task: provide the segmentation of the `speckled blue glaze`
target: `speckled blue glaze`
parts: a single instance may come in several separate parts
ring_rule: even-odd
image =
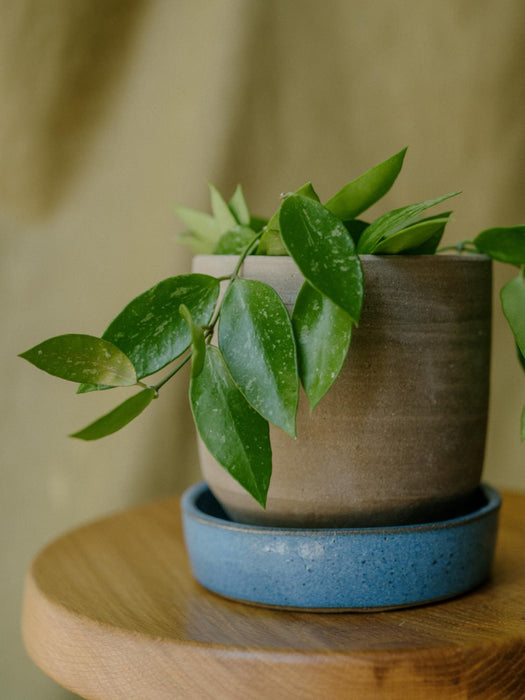
[[[419,525],[349,529],[308,529],[274,528],[240,524],[229,521],[204,482],[187,489],[181,501],[186,545],[194,576],[202,585],[215,593],[242,601],[268,606],[301,609],[354,610],[394,608],[417,605],[458,595],[483,583],[489,576],[495,548],[500,502],[499,494],[487,484],[480,487],[480,505],[470,513],[451,520]]]

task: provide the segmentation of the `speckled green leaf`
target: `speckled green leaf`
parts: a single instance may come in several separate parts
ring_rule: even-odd
[[[358,248],[358,254],[368,254],[372,253],[382,240],[418,222],[420,216],[425,210],[461,193],[455,192],[438,198],[421,202],[394,210],[385,214],[374,221],[370,225],[364,232],[359,241]]]
[[[324,205],[339,218],[345,220],[353,219],[374,204],[390,190],[400,172],[407,149],[405,148],[393,156],[372,168],[355,180],[346,185]]]
[[[251,219],[250,214],[243,192],[241,185],[238,185],[233,195],[230,200],[229,206],[237,221],[241,225],[246,226],[250,226],[250,221]]]
[[[270,286],[258,281],[237,278],[228,289],[222,305],[218,337],[219,347],[235,381],[252,406],[266,419],[294,436],[299,384],[296,351],[292,326],[288,313],[280,297]]]
[[[358,323],[363,301],[363,273],[353,240],[341,220],[319,203],[299,195],[292,195],[285,200],[281,207],[280,219],[281,237],[289,253],[312,286],[325,295],[346,312],[354,323]]]
[[[522,269],[517,277],[511,280],[501,289],[500,294],[503,312],[510,326],[521,353],[525,355],[525,273]]]
[[[281,239],[279,222],[280,208],[268,222],[266,230],[261,239],[256,253],[260,255],[277,256],[288,256],[288,252]],[[309,182],[299,188],[295,193],[301,195],[319,202],[320,200],[311,183]]]
[[[353,324],[348,314],[315,289],[306,281],[298,294],[292,316],[292,320],[298,351],[299,374],[312,411],[324,396],[338,376],[344,364],[350,344]]]
[[[148,376],[159,370],[179,356],[189,347],[191,339],[189,327],[179,313],[179,304],[184,304],[189,310],[196,325],[207,325],[212,315],[219,295],[219,281],[211,276],[200,274],[188,274],[166,279],[134,299],[114,320],[103,334],[103,338],[112,342],[124,352],[134,364],[139,378]]]
[[[191,316],[189,309],[183,304],[180,304],[179,311],[189,326],[191,334],[192,356],[192,365],[191,376],[196,377],[202,370],[205,358],[205,337],[203,328],[195,324]]]
[[[492,228],[481,232],[473,241],[480,252],[485,254],[496,260],[517,265],[525,265],[525,226],[523,226]]]
[[[136,383],[137,377],[133,364],[123,351],[107,340],[84,334],[66,334],[49,339],[20,355],[40,369],[52,375],[75,382],[88,382],[99,385],[128,386]]]
[[[225,468],[264,508],[271,475],[271,451],[268,422],[256,411],[249,404],[235,383],[218,349],[211,346],[206,346],[206,356],[202,372],[191,380],[190,389],[190,402],[197,429],[206,447],[219,464]]]
[[[436,219],[419,222],[396,233],[386,238],[373,249],[373,254],[396,254],[418,248],[435,236],[436,232],[442,232],[448,220],[447,218],[436,218]]]
[[[69,436],[88,441],[99,439],[116,432],[125,426],[135,418],[142,413],[155,397],[155,390],[152,388],[148,388],[141,391],[128,399],[111,411],[89,425],[85,428]]]

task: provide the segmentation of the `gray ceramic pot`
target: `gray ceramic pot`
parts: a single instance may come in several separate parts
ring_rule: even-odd
[[[484,454],[488,403],[491,322],[491,261],[483,256],[361,256],[365,277],[365,300],[360,326],[354,333],[349,356],[339,378],[311,416],[304,394],[300,400],[296,441],[272,426],[273,473],[265,511],[215,462],[201,442],[199,446],[203,477],[231,517],[242,522],[273,526],[330,527],[388,525],[432,521],[452,517],[466,508],[480,481]],[[290,312],[303,279],[291,258],[252,256],[245,261],[241,276],[266,282],[277,290]],[[235,256],[196,256],[193,271],[220,276],[229,274],[235,265]]]

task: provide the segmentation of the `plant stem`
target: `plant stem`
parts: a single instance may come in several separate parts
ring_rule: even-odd
[[[254,236],[241,253],[233,271],[229,277],[219,278],[221,280],[229,280],[228,284],[228,288],[235,279],[237,279],[240,270],[246,258],[254,249],[257,243],[264,233],[264,230],[261,231],[254,235]],[[221,309],[224,298],[224,296],[217,308],[215,314],[206,328],[206,342],[210,343],[213,336],[215,326],[220,316]]]
[[[163,379],[157,384],[153,386],[153,387],[157,393],[164,385],[168,381],[191,359],[192,354],[190,351],[187,356]]]
[[[217,278],[220,281],[228,281],[228,287],[238,276],[241,267],[245,259],[253,250],[258,241],[263,236],[263,230],[255,235],[242,251],[235,267],[231,275]],[[192,357],[191,350],[182,361],[164,378],[157,384],[152,387],[158,392]],[[210,343],[213,336],[215,326],[219,318],[222,302],[221,301],[212,319],[205,329],[206,342]]]

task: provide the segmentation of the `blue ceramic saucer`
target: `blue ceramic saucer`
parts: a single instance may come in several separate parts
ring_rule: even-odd
[[[204,482],[187,489],[181,501],[186,545],[195,578],[207,589],[226,597],[253,604],[280,608],[323,611],[382,610],[423,604],[456,596],[481,584],[488,578],[493,560],[501,499],[498,493],[488,485],[481,486],[473,510],[457,518],[433,523],[391,527],[320,529],[275,528],[240,524],[228,519]]]

